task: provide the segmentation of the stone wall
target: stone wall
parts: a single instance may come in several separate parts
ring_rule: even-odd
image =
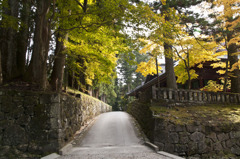
[[[60,117],[61,118],[59,118],[61,122],[59,124],[60,132],[59,141],[60,147],[63,147],[68,141],[72,140],[73,136],[75,133],[77,131],[83,126],[90,120],[94,117],[102,113],[107,112],[112,110],[112,107],[101,101],[87,95],[81,94],[77,94],[76,97],[70,96],[65,94],[61,96]]]
[[[0,93],[0,158],[15,158],[28,157],[32,158],[39,157],[46,154],[57,151],[71,140],[77,130],[78,130],[90,119],[101,113],[112,110],[110,106],[92,97],[82,94],[75,97],[64,94],[44,93],[24,91],[1,90]]]
[[[203,123],[196,121],[190,125],[190,123],[186,124],[182,123],[180,124],[169,121],[164,119],[159,116],[157,117],[153,116],[152,112],[150,109],[151,104],[146,102],[138,101],[134,101],[128,105],[128,111],[138,122],[147,136],[154,144],[158,146],[161,151],[165,151],[170,153],[189,158],[193,157],[200,158],[211,158],[215,159],[222,158],[230,158],[235,159],[240,158],[240,123],[226,123],[216,122],[208,123],[210,122]]]
[[[137,101],[131,102],[128,106],[127,112],[133,116],[137,121],[141,127],[146,136],[152,141],[153,141],[153,137],[154,121],[151,110],[150,109],[150,104],[145,102],[145,103]]]
[[[160,150],[186,157],[192,156],[199,158],[227,158],[231,156],[233,158],[240,158],[240,123],[230,124],[226,125],[203,125],[197,122],[191,125],[183,125],[175,124],[160,118],[156,118],[155,121],[154,139],[154,143],[158,146]]]

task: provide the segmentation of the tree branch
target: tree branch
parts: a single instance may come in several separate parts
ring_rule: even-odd
[[[82,8],[83,10],[84,8],[85,7],[81,4],[82,3],[77,0],[75,0],[77,4],[81,6]]]

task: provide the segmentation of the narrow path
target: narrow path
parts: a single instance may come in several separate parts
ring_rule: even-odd
[[[94,124],[87,133],[82,140],[77,139],[73,142],[75,143],[73,149],[69,153],[58,158],[59,159],[169,159],[166,157],[164,157],[156,153],[149,148],[143,145],[143,141],[137,137],[137,131],[133,125],[131,121],[131,117],[127,113],[121,112],[111,112],[109,113],[105,113],[99,116]]]

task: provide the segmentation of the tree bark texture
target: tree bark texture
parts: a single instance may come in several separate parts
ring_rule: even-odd
[[[37,7],[35,23],[34,39],[33,51],[31,60],[30,65],[28,71],[28,76],[27,78],[33,83],[34,83],[38,84],[40,88],[45,89],[46,89],[47,85],[47,60],[49,48],[49,43],[51,35],[51,31],[50,28],[51,22],[49,18],[48,19],[48,14],[50,9],[51,1],[45,0],[40,0],[35,2],[37,2]]]
[[[1,58],[2,68],[3,82],[7,82],[13,79],[17,76],[17,65],[16,61],[17,57],[16,53],[17,49],[17,32],[16,28],[9,27],[7,28],[1,28],[1,46],[2,60]],[[4,14],[5,14],[14,18],[17,18],[18,16],[18,12],[19,4],[17,0],[8,0],[8,4],[9,6],[8,8],[4,8]]]
[[[235,68],[231,73],[230,77],[231,83],[231,92],[238,93],[240,93],[240,72],[238,66],[236,70]],[[230,67],[231,69],[233,65],[238,62],[238,55],[232,55],[237,52],[237,45],[235,44],[231,44],[230,46],[229,44],[228,51],[228,59],[230,63]]]
[[[26,54],[29,43],[29,36],[30,32],[29,29],[30,25],[31,7],[31,1],[29,0],[23,0],[22,3],[23,3],[22,6],[23,6],[21,12],[20,10],[21,16],[21,21],[23,24],[20,28],[18,34],[18,36],[17,41],[18,39],[17,48],[17,59],[18,73],[21,78],[23,76],[25,72],[26,58]]]
[[[64,71],[65,59],[66,56],[63,51],[64,51],[64,44],[62,40],[60,33],[59,32],[56,38],[56,42],[55,57],[54,62],[53,71],[51,75],[51,78],[50,83],[51,87],[54,91],[61,92],[62,88],[63,80]]]
[[[166,71],[167,87],[168,88],[177,89],[176,77],[175,75],[174,68],[173,55],[171,46],[165,43],[164,45],[165,57]]]
[[[2,71],[2,67],[1,56],[1,48],[0,50],[0,85],[4,84],[3,83]]]

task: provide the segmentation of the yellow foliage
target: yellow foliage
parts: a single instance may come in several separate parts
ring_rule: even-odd
[[[179,64],[175,68],[175,73],[178,78],[177,81],[179,83],[185,84],[189,77],[188,76],[187,70],[190,69],[190,75],[191,79],[195,79],[199,76],[191,68],[196,66],[199,68],[203,68],[203,63],[207,61],[216,61],[217,59],[215,55],[214,54],[214,48],[217,46],[215,42],[207,42],[199,40],[196,40],[195,38],[188,36],[185,32],[184,34],[178,35],[176,39],[175,40],[175,45],[174,50],[178,56],[177,60],[179,60]]]
[[[217,73],[221,75],[225,74],[226,71],[224,70],[218,70]]]
[[[210,80],[209,82],[208,80],[208,84],[204,87],[200,90],[215,92],[218,92],[223,90],[223,85],[215,83],[217,82],[215,81]]]
[[[175,67],[175,73],[178,78],[177,79],[177,83],[185,84],[186,83],[188,79],[188,75],[186,70],[184,69],[186,68],[181,68],[183,69],[179,68],[182,66],[179,65]],[[194,79],[196,79],[198,76],[198,74],[196,74],[195,70],[191,69],[190,72],[191,80]]]
[[[157,74],[155,59],[153,58],[152,58],[147,62],[142,62],[139,64],[138,64],[136,72],[137,72],[141,73],[145,78],[147,75],[152,75]],[[158,68],[160,70],[162,69],[159,65]]]
[[[214,68],[218,68],[218,67],[222,68],[226,68],[226,63],[224,62],[216,62],[218,63],[214,63],[210,65]]]
[[[240,68],[240,61],[237,62],[233,64],[231,69],[229,70],[232,71],[233,71]]]
[[[166,0],[161,0],[162,4],[165,5],[166,5]]]
[[[203,64],[200,64],[196,67],[200,68],[203,68]]]

